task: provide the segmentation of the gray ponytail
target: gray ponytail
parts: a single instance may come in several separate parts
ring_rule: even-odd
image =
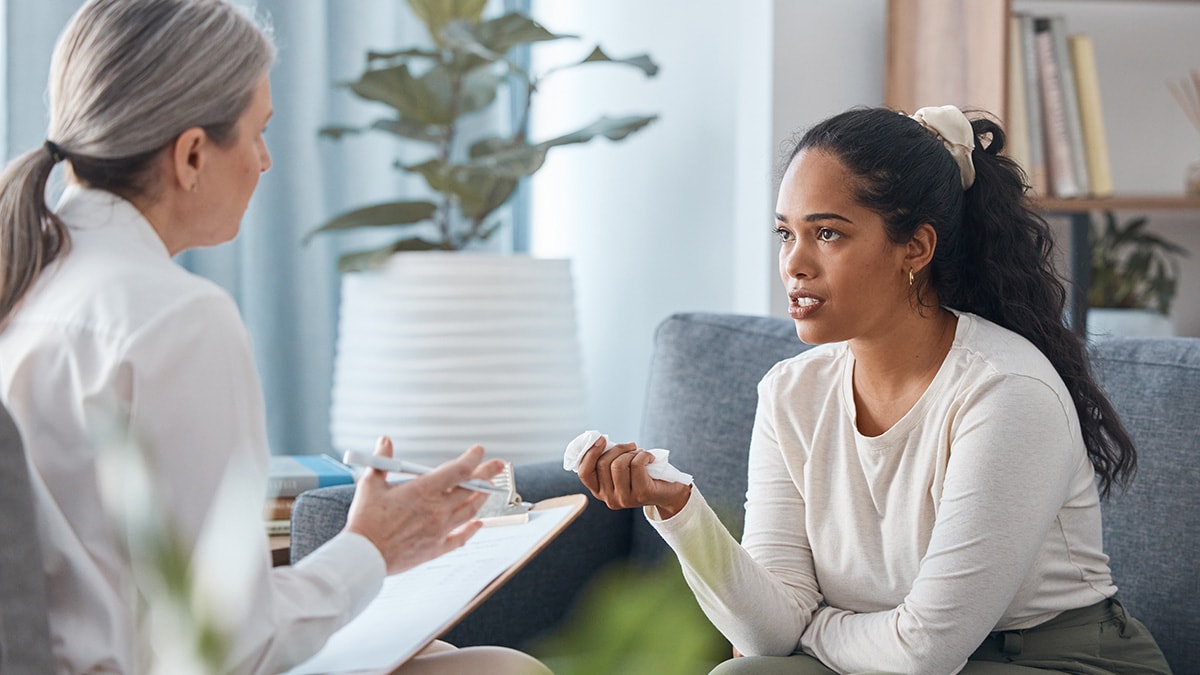
[[[46,149],[39,147],[12,161],[0,175],[0,263],[3,267],[3,275],[0,279],[0,326],[4,323],[45,266],[53,260],[68,247],[69,241],[65,224],[45,206],[45,189],[50,174],[56,161]]]
[[[47,137],[70,163],[71,172],[79,182],[129,198],[146,195],[155,182],[150,170],[156,155],[186,129],[200,127],[218,144],[233,143],[236,121],[249,104],[255,88],[274,60],[275,50],[268,31],[226,0],[90,0],[76,13],[58,40],[51,63],[49,87],[50,115]],[[4,269],[0,291],[0,326],[5,322],[41,271],[70,246],[66,227],[45,205],[45,187],[56,160],[49,149],[39,148],[13,160],[0,176],[0,263]]]

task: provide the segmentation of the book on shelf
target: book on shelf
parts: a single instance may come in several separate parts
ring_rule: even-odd
[[[1021,79],[1025,86],[1025,103],[1026,119],[1025,130],[1028,135],[1029,163],[1025,168],[1030,185],[1035,193],[1045,195],[1050,193],[1046,155],[1045,132],[1042,110],[1042,97],[1034,30],[1034,17],[1029,14],[1017,14],[1021,55],[1020,62],[1023,68]]]
[[[1057,60],[1050,18],[1037,16],[1034,20],[1034,41],[1036,47],[1045,140],[1045,146],[1050,192],[1056,196],[1066,198],[1084,196],[1084,191],[1078,181],[1073,159],[1061,69]]]
[[[265,528],[267,536],[286,535],[290,535],[290,518],[288,519],[276,519],[264,521]]]
[[[1091,37],[1085,34],[1069,34],[1062,15],[1042,15],[1026,12],[1014,12],[1011,19],[1007,61],[1009,65],[1008,98],[1005,116],[1009,156],[1022,165],[1034,194],[1060,198],[1107,197],[1113,194],[1112,175],[1103,118],[1094,48]]]
[[[1080,192],[1085,196],[1092,193],[1082,130],[1074,64],[1070,54],[1066,29],[1065,18],[1059,14],[1048,18],[1054,50],[1054,58],[1059,70],[1065,121],[1071,155],[1071,161],[1076,183]]]
[[[1029,125],[1026,95],[1026,82],[1022,48],[1021,17],[1015,14],[1010,17],[1008,56],[1007,108],[1005,114],[1007,139],[1006,148],[1008,156],[1016,162],[1025,172],[1027,177],[1031,174],[1031,155]]]
[[[265,500],[263,512],[263,519],[268,521],[273,520],[286,519],[290,519],[293,506],[295,501],[295,497],[269,497]]]
[[[354,483],[354,474],[351,468],[331,456],[322,454],[312,455],[271,455],[269,461],[267,497],[295,497],[307,490],[343,484]]]
[[[1068,45],[1074,70],[1083,140],[1092,195],[1098,197],[1109,197],[1114,193],[1111,165],[1103,117],[1099,83],[1093,44],[1090,36],[1085,34],[1068,35]]]

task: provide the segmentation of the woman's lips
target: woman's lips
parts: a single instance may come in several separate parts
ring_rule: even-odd
[[[818,310],[825,302],[821,299],[810,295],[794,293],[789,295],[789,315],[794,319],[804,319],[809,317]]]

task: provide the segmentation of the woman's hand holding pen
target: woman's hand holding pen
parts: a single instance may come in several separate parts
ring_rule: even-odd
[[[481,522],[472,520],[486,499],[487,494],[458,487],[459,483],[475,478],[489,480],[503,470],[503,462],[499,459],[482,462],[484,449],[477,445],[431,472],[399,484],[388,484],[385,471],[370,468],[359,477],[355,495],[348,514],[346,530],[364,536],[379,549],[386,562],[388,575],[404,571],[461,546],[482,527]],[[375,454],[391,457],[393,448],[390,439],[383,437],[377,443]]]
[[[650,477],[646,467],[655,459],[649,452],[638,448],[635,443],[617,444],[606,450],[606,441],[602,436],[582,457],[578,471],[581,481],[595,497],[603,501],[612,510],[648,506],[656,507],[661,518],[670,518],[685,506],[690,496],[691,486],[679,483],[657,480]]]

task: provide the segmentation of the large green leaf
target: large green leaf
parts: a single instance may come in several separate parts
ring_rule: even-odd
[[[519,13],[510,13],[478,24],[465,21],[453,21],[443,27],[441,35],[443,44],[455,49],[473,54],[490,61],[500,61],[510,49],[521,44],[549,41],[576,36],[552,33],[528,17]]]
[[[480,42],[495,52],[504,53],[518,45],[577,37],[577,35],[553,33],[529,17],[516,11],[478,24],[476,34]]]
[[[452,195],[457,201],[460,211],[465,219],[472,222],[482,220],[511,197],[517,186],[516,179],[498,172],[468,165],[447,164],[436,158],[416,165],[402,166],[404,170],[422,175],[431,188],[440,193]]]
[[[613,141],[619,141],[647,126],[658,118],[657,114],[647,116],[630,116],[618,118],[612,118],[604,116],[587,126],[574,132],[539,144],[546,147],[575,143],[585,142],[600,134]]]
[[[424,88],[437,102],[438,111],[445,111],[445,123],[450,124],[458,116],[487,107],[495,100],[498,89],[506,76],[489,66],[475,69],[463,75],[454,71],[451,66],[439,64],[428,71],[419,79]]]
[[[651,77],[656,75],[659,69],[658,65],[646,54],[642,54],[630,57],[617,59],[611,57],[597,45],[590,54],[582,60],[578,62],[552,68],[544,73],[543,78],[553,73],[559,72],[592,63],[613,63],[633,67],[643,72],[644,76]]]
[[[353,252],[344,255],[339,258],[338,268],[341,273],[359,271],[382,265],[393,253],[404,251],[450,250],[448,245],[414,237],[400,240],[378,248]]]
[[[449,22],[459,20],[478,23],[481,19],[487,0],[408,0],[408,4],[416,15],[426,26],[430,34],[439,45],[443,44],[440,37],[444,26]]]
[[[463,82],[458,110],[460,114],[471,112],[485,108],[495,100],[499,88],[505,80],[505,74],[491,67],[474,69],[468,73]]]
[[[492,173],[511,178],[518,178],[534,175],[543,165],[550,146],[544,146],[540,145],[523,145],[500,149],[492,153],[473,157],[468,166],[470,170]]]
[[[446,125],[454,120],[448,104],[448,96],[431,90],[427,81],[429,73],[421,78],[415,78],[405,64],[396,66],[365,71],[358,81],[350,84],[350,88],[358,95],[363,98],[384,103],[398,110],[402,116],[421,123],[432,125]]]
[[[431,159],[417,165],[396,165],[403,170],[420,174],[426,181],[430,188],[439,193],[451,193],[451,186],[449,174],[446,170],[447,164],[437,159]]]
[[[443,43],[455,50],[468,53],[490,62],[498,61],[503,58],[503,53],[498,53],[492,50],[478,40],[473,29],[475,25],[465,22],[458,21],[447,24],[442,30],[441,37]]]
[[[410,58],[429,59],[436,60],[440,58],[440,53],[436,51],[413,48],[386,52],[381,52],[370,50],[367,54],[368,67],[381,65],[377,62],[385,62],[388,66],[394,61],[403,61]]]
[[[452,191],[458,197],[460,211],[469,222],[481,221],[502,205],[511,197],[517,186],[517,179],[495,172],[479,170],[464,166],[456,166],[451,175]]]
[[[532,175],[541,168],[548,152],[553,147],[590,141],[597,136],[603,136],[615,141],[621,140],[650,124],[658,116],[638,116],[615,118],[605,116],[581,129],[534,145],[512,145],[494,141],[486,148],[491,152],[472,152],[472,158],[467,168],[510,178],[518,178]]]
[[[349,135],[356,135],[362,133],[362,129],[358,127],[339,125],[331,125],[320,128],[318,132],[319,135],[339,140],[343,137]]]
[[[640,70],[648,77],[655,77],[659,69],[658,65],[650,58],[648,54],[641,54],[630,57],[615,59],[606,54],[598,44],[589,55],[577,65],[600,62],[605,62],[628,65],[636,68]]]
[[[402,118],[388,118],[374,121],[371,125],[372,129],[383,131],[408,139],[432,143],[439,143],[446,137],[442,127],[418,123]]]
[[[437,206],[430,201],[399,201],[378,204],[349,211],[336,217],[307,234],[304,238],[305,243],[314,235],[323,232],[364,227],[375,227],[410,224],[428,220],[436,212]]]
[[[489,136],[476,141],[469,148],[469,157],[475,158],[492,154],[508,149],[522,145],[514,139],[496,136]]]

